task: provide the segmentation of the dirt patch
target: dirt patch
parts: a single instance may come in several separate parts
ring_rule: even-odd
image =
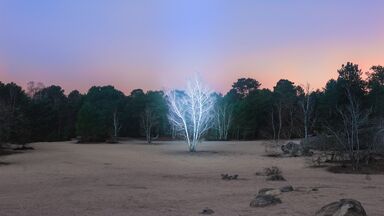
[[[264,157],[265,149],[261,141],[231,142],[204,142],[199,144],[197,153],[189,153],[184,142],[165,142],[158,145],[149,145],[141,144],[137,141],[124,141],[119,144],[90,144],[82,145],[69,142],[37,143],[31,145],[37,149],[32,153],[18,154],[6,156],[7,161],[12,162],[11,166],[0,167],[0,188],[2,199],[0,205],[1,215],[54,215],[58,216],[75,215],[140,215],[144,216],[161,215],[173,216],[198,215],[206,206],[215,211],[213,215],[292,215],[301,216],[314,215],[315,211],[333,200],[352,197],[362,202],[369,216],[381,216],[384,209],[382,205],[384,198],[382,191],[384,187],[384,175],[370,176],[371,180],[367,181],[364,175],[334,174],[322,169],[312,169],[308,168],[305,158],[278,158]],[[264,208],[253,208],[249,206],[256,193],[263,188],[279,188],[291,184],[295,190],[278,196],[283,203]],[[255,176],[254,173],[273,166],[279,167],[289,182],[273,181],[266,181],[266,177]],[[236,175],[247,180],[223,181],[220,174]],[[364,188],[372,185],[377,188]]]

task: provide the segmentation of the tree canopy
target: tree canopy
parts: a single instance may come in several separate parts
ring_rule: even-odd
[[[114,136],[131,137],[142,137],[147,136],[148,132],[143,126],[143,114],[150,109],[152,122],[150,132],[151,136],[177,137],[174,129],[167,119],[169,111],[166,100],[166,95],[161,91],[145,91],[137,88],[127,95],[112,86],[92,86],[85,95],[76,90],[71,92],[67,95],[62,87],[53,85],[46,87],[40,83],[29,82],[26,91],[14,83],[0,83],[0,143],[23,143],[39,141],[47,141],[68,140],[75,137],[79,137],[84,141],[104,141]],[[363,73],[358,64],[348,62],[337,69],[337,79],[330,79],[322,89],[312,90],[311,95],[311,115],[304,118],[303,101],[306,96],[305,88],[287,79],[280,79],[272,89],[263,89],[260,82],[252,78],[241,78],[235,81],[228,92],[224,96],[218,93],[214,94],[217,102],[214,111],[225,120],[216,122],[222,129],[214,128],[208,131],[207,138],[212,139],[223,139],[223,133],[227,139],[262,139],[279,137],[284,138],[298,138],[304,135],[303,127],[304,121],[312,120],[306,123],[310,134],[323,130],[322,125],[337,125],[341,120],[338,111],[348,103],[348,91],[363,108],[372,110],[370,117],[370,122],[379,122],[384,120],[384,67],[379,65],[372,66],[366,73],[367,77],[363,79]],[[176,89],[175,93],[179,96],[185,95],[184,91]],[[223,131],[223,122],[230,123],[225,125],[228,130]]]

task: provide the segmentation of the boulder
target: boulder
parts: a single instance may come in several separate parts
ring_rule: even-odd
[[[286,185],[288,186],[284,186],[280,188],[280,191],[283,192],[289,192],[294,191],[294,188],[290,185]]]
[[[323,207],[318,211],[316,212],[315,216],[365,216],[367,215],[361,203],[353,199],[341,199],[340,201],[334,202],[327,205]]]
[[[277,197],[270,195],[265,195],[259,194],[251,201],[250,206],[253,207],[264,207],[277,204],[282,203],[281,199],[277,198]]]

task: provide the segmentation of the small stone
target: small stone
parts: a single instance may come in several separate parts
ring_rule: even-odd
[[[238,179],[238,175],[237,174],[233,175],[225,174],[221,174],[221,178],[224,180],[237,180]]]
[[[280,190],[282,192],[289,192],[294,191],[294,188],[290,185],[286,185],[288,186],[281,187]]]
[[[201,211],[203,212],[200,212],[200,214],[209,215],[216,213],[214,212],[215,211],[209,208],[205,208]]]

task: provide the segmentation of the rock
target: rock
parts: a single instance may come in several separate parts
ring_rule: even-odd
[[[238,179],[238,175],[236,173],[235,175],[221,174],[222,179],[225,180],[237,180]]]
[[[280,191],[283,192],[290,192],[294,190],[294,188],[290,185],[286,185],[288,186],[284,186],[280,188]]]
[[[279,189],[269,188],[264,188],[260,190],[259,189],[258,195],[268,195],[277,196],[281,194],[281,191]]]
[[[274,190],[274,188],[263,188],[258,191],[258,195],[265,195],[267,191]]]
[[[282,202],[281,199],[278,198],[274,196],[270,195],[265,195],[259,194],[251,201],[250,206],[253,207],[264,207],[281,203]]]
[[[221,174],[221,178],[224,180],[230,180],[230,176],[227,174]]]
[[[199,213],[201,214],[210,215],[215,213],[212,209],[208,208],[204,208],[202,211],[202,212]]]
[[[281,194],[282,192],[278,189],[275,189],[267,191],[264,193],[267,195],[277,196]]]
[[[318,211],[316,212],[315,216],[365,216],[367,215],[365,211],[360,202],[357,201],[352,199],[341,199],[340,201],[331,203],[323,207]]]
[[[291,156],[301,156],[302,154],[302,146],[299,144],[293,142],[289,142],[286,144],[281,146],[281,150],[282,150],[284,154],[287,154]]]

